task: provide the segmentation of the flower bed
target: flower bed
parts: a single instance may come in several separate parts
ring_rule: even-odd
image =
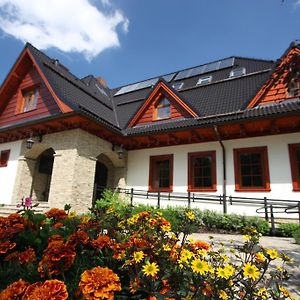
[[[78,216],[68,210],[51,209],[47,214],[36,214],[29,208],[24,209],[21,214],[13,214],[6,218],[0,217],[0,299],[55,299],[59,300],[68,299],[196,299],[293,299],[283,284],[289,276],[284,267],[289,260],[286,255],[273,249],[265,249],[259,245],[260,234],[253,228],[246,229],[244,245],[238,249],[215,248],[213,244],[200,241],[191,241],[186,238],[200,222],[194,212],[187,209],[182,212],[177,232],[173,232],[169,221],[164,218],[161,213],[143,211],[133,215],[126,219],[110,206],[95,208],[90,215]],[[270,264],[275,262],[277,267],[269,272]]]

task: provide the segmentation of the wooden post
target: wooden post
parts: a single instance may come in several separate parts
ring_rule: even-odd
[[[268,223],[269,219],[268,214],[268,210],[267,197],[264,197],[264,207],[265,215],[265,219]]]
[[[227,195],[223,194],[223,213],[226,214],[227,214],[227,209],[226,196]]]

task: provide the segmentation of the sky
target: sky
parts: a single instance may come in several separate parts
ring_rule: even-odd
[[[283,54],[293,40],[300,40],[300,0],[128,0],[0,0],[0,84],[4,80],[26,43],[29,42],[49,56],[57,59],[79,78],[92,74],[97,77],[102,76],[111,88],[120,86],[206,63],[231,56],[240,56],[276,60]]]

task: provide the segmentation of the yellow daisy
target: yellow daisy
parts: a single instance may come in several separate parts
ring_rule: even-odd
[[[191,264],[191,267],[194,273],[198,273],[198,274],[202,275],[209,271],[209,266],[207,262],[203,260],[199,259],[194,259]]]
[[[143,251],[135,251],[133,254],[133,258],[136,263],[138,263],[142,261],[144,257],[144,255]]]
[[[250,263],[245,263],[242,268],[243,270],[243,274],[244,276],[253,280],[256,280],[260,275],[259,269],[254,265]]]
[[[273,260],[279,257],[279,254],[277,250],[273,249],[269,249],[268,248],[267,253],[270,257],[271,260]]]
[[[153,263],[148,262],[143,266],[142,270],[143,274],[147,276],[155,277],[159,271],[159,267],[158,267],[157,263],[153,262]]]

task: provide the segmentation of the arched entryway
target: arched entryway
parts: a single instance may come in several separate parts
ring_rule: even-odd
[[[42,152],[38,157],[37,157],[33,176],[31,189],[30,196],[34,196],[38,202],[46,202],[48,201],[51,182],[51,178],[53,169],[54,155],[55,154],[54,149],[50,148]]]
[[[97,199],[98,200],[102,198],[103,192],[106,188],[111,188],[113,187],[114,177],[114,168],[113,164],[109,158],[106,155],[102,154],[97,157],[97,158],[95,170],[94,185],[93,200],[93,205]]]

